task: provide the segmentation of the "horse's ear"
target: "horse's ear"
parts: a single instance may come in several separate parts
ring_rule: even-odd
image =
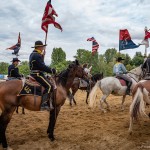
[[[77,65],[79,65],[79,62],[76,58],[75,63]]]
[[[92,67],[91,65],[89,68],[90,72],[91,71]]]

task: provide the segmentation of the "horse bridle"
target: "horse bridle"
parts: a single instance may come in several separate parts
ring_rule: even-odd
[[[137,76],[139,76],[139,80],[141,79],[141,75],[142,73],[139,74],[139,75],[132,72],[127,72],[133,74]],[[137,83],[138,81],[136,81],[135,78],[129,75],[132,79],[133,78]]]

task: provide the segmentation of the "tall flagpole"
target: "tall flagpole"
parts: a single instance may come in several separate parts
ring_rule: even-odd
[[[48,28],[47,26],[47,31],[45,37],[45,46],[47,43],[47,38],[48,32]],[[46,53],[46,45],[43,53],[43,61]]]
[[[147,57],[147,45],[145,45],[145,52],[144,56]],[[144,30],[145,32],[146,34],[147,29],[146,25]]]
[[[121,39],[120,34],[121,34],[119,29],[119,57],[120,55],[120,37]]]

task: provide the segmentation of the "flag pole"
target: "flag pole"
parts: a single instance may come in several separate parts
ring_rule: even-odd
[[[119,31],[119,57],[120,55],[120,29]]]
[[[47,26],[47,31],[45,37],[45,46],[47,43],[47,38],[48,32],[48,28]],[[46,52],[46,46],[43,53],[43,59],[44,59]]]
[[[147,46],[145,44],[145,52],[144,56],[147,57]],[[145,26],[144,32],[145,30],[145,34],[146,36],[147,27]]]

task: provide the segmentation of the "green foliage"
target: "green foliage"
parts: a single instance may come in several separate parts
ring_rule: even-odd
[[[141,52],[136,52],[135,56],[133,57],[132,62],[131,64],[136,66],[136,67],[142,64],[144,60],[144,56],[142,56]]]
[[[66,53],[61,49],[63,48],[54,48],[51,56],[51,65],[55,65],[54,66],[62,62],[65,62],[66,60]]]
[[[86,63],[91,64],[92,58],[92,53],[90,51],[83,49],[78,49],[76,55],[73,57],[76,58],[78,61],[79,59],[80,64],[82,64]]]
[[[0,62],[0,74],[8,74],[8,68],[9,64],[4,62]]]
[[[110,49],[107,49],[104,55],[106,62],[107,63],[114,61],[113,60],[114,57],[115,59],[117,52],[118,51],[114,48]]]
[[[21,62],[21,65],[19,65],[18,69],[19,67],[19,73],[24,75],[25,76],[29,75],[30,73],[29,65],[28,61],[25,61]]]

